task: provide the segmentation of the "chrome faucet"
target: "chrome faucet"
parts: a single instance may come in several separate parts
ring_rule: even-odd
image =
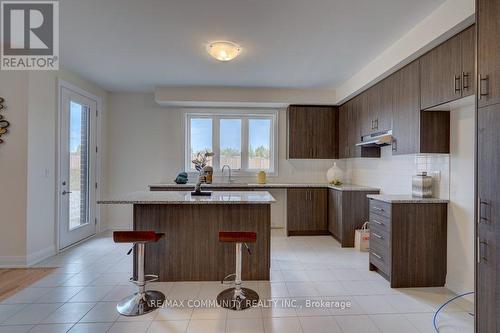
[[[222,173],[224,173],[224,169],[227,167],[229,171],[228,182],[229,183],[233,183],[232,174],[232,170],[230,166],[226,164],[227,165],[223,165],[222,169]]]

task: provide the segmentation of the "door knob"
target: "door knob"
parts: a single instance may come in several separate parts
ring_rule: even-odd
[[[65,191],[65,189],[62,193],[62,195],[64,195],[72,193],[71,191]]]

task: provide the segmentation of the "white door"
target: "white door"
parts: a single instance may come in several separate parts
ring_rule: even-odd
[[[97,102],[62,86],[60,92],[60,102],[59,171],[59,247],[61,249],[80,241],[96,233],[96,164],[96,148]]]

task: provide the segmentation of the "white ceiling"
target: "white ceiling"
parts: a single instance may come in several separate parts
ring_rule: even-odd
[[[306,88],[333,88],[348,79],[440,5],[445,0],[193,0],[61,0],[61,63],[67,68],[111,91],[152,91],[155,85],[195,85],[255,87]],[[238,58],[228,63],[222,63],[210,58],[204,49],[208,42],[221,39],[237,42],[243,47],[243,52]]]

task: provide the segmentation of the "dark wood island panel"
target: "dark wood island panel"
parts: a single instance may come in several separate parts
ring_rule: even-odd
[[[253,244],[249,244],[251,255],[244,249],[243,253],[242,272],[243,280],[270,280],[270,204],[197,204],[193,205],[177,204],[134,204],[134,230],[152,230],[165,233],[165,237],[155,244],[146,244],[145,274],[159,274],[159,281],[220,281],[227,275],[235,272],[235,245],[219,243],[218,236],[218,231],[253,231],[257,233],[257,241]]]

